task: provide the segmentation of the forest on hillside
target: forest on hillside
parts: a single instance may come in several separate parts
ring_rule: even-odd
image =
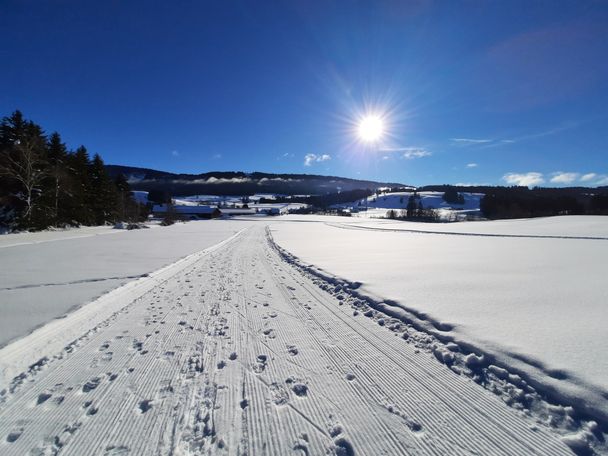
[[[60,134],[56,132],[47,135],[41,126],[25,118],[20,111],[16,111],[0,121],[0,225],[9,230],[37,230],[47,228],[86,225],[98,225],[119,221],[135,221],[146,217],[147,209],[133,200],[127,179],[121,175],[111,178],[100,155],[95,153],[92,158],[83,145],[74,150],[69,150],[62,140]]]

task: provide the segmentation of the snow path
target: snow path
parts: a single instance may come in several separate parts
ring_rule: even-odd
[[[345,454],[460,454],[547,455],[570,454],[570,450],[555,434],[513,409],[466,377],[458,376],[424,352],[367,318],[354,317],[351,309],[283,261],[267,240],[262,223],[247,229],[215,249],[183,260],[180,267],[166,268],[163,275],[134,282],[158,284],[138,291],[129,287],[86,306],[82,310],[112,303],[114,313],[92,326],[72,313],[56,328],[55,340],[62,340],[65,327],[78,327],[81,335],[57,351],[56,344],[34,348],[42,361],[7,386],[0,403],[0,453],[9,455],[34,454],[88,455],[99,454]],[[0,351],[0,364],[10,363],[20,351],[11,352],[13,343]]]
[[[142,277],[181,258],[219,243],[252,222],[207,220],[139,230],[116,230],[109,227],[89,227],[70,230],[0,235],[0,307],[2,314],[0,321],[0,347],[27,335],[37,328],[54,319],[61,318],[83,305],[137,278]]]

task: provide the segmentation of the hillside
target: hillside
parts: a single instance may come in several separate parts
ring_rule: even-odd
[[[198,194],[227,195],[239,195],[261,193],[270,193],[290,195],[301,194],[307,195],[333,193],[358,189],[373,189],[390,186],[390,187],[403,186],[403,184],[352,179],[340,177],[303,174],[277,174],[257,172],[250,173],[240,172],[210,172],[198,174],[178,174],[143,168],[114,165],[106,165],[106,169],[112,177],[122,174],[126,177],[133,190],[141,190],[145,191],[156,190],[165,191],[174,196],[182,196]]]

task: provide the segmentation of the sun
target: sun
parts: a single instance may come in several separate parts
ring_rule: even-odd
[[[375,142],[381,139],[385,131],[385,127],[382,118],[376,115],[368,115],[361,119],[358,125],[358,135],[360,139],[365,142]]]

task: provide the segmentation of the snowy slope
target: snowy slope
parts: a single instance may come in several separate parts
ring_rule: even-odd
[[[608,294],[608,234],[608,217],[563,217],[529,221],[477,222],[454,224],[419,224],[317,217],[322,223],[289,223],[287,217],[284,222],[273,224],[273,236],[280,245],[308,264],[313,264],[334,275],[364,284],[361,289],[380,300],[391,300],[414,313],[417,319],[423,319],[444,338],[452,338],[493,355],[496,361],[516,369],[547,390],[554,390],[557,396],[569,403],[576,403],[597,416],[608,417],[608,354],[597,343],[605,338],[608,319],[605,304]],[[500,234],[565,236],[563,238],[505,237]],[[462,230],[460,235],[436,234],[443,230]],[[427,232],[392,231],[425,228]],[[583,239],[582,234],[600,239]]]
[[[419,192],[420,200],[425,208],[431,208],[435,209],[450,208],[460,210],[479,210],[479,203],[484,194],[478,193],[462,193],[464,200],[464,205],[447,203],[443,199],[443,192]],[[403,209],[407,208],[408,198],[413,193],[403,192],[381,194],[378,196],[374,195],[367,197],[367,208],[396,209]],[[356,202],[351,206],[358,207],[366,207],[365,198]]]
[[[566,455],[581,440],[575,435],[562,440],[549,426],[504,404],[500,398],[442,364],[420,344],[426,336],[396,321],[365,317],[366,305],[288,264],[267,239],[263,223],[257,224],[212,251],[201,252],[109,295],[1,350],[0,366],[23,363],[23,358],[39,355],[39,361],[12,381],[0,385],[0,449],[4,455],[57,454],[67,455],[120,454],[251,454],[368,455],[437,454]]]

